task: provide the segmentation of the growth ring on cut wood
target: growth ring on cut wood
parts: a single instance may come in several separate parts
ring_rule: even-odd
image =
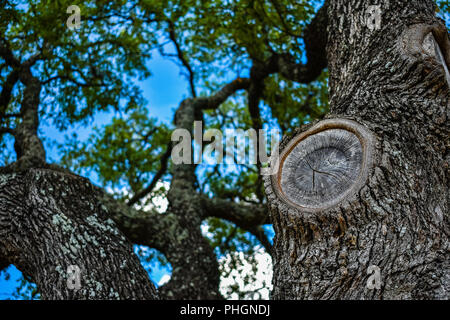
[[[353,121],[340,119],[322,121],[308,130],[293,138],[283,150],[280,156],[280,169],[277,175],[273,177],[273,186],[279,197],[286,203],[298,209],[310,211],[319,211],[333,206],[340,202],[356,189],[362,186],[367,176],[367,172],[372,158],[372,135],[360,125]]]

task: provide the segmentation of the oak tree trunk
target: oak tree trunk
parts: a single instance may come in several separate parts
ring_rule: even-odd
[[[282,141],[280,172],[265,181],[276,236],[274,242],[274,283],[273,299],[449,299],[450,282],[448,245],[449,227],[449,193],[448,189],[449,165],[449,81],[450,49],[447,30],[441,21],[435,17],[434,1],[404,0],[394,1],[332,0],[328,8],[328,63],[330,74],[330,113],[325,120],[301,128]],[[379,10],[381,20],[378,25],[368,19],[374,10]]]

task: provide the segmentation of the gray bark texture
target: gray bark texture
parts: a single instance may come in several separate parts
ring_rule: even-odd
[[[448,31],[436,16],[434,1],[404,0],[393,1],[335,0],[328,2],[328,63],[330,74],[330,112],[325,119],[336,121],[349,120],[362,125],[370,134],[373,146],[371,156],[360,160],[360,164],[367,167],[367,173],[359,175],[363,182],[358,185],[358,178],[353,178],[356,186],[335,205],[314,210],[301,205],[308,196],[301,196],[309,186],[295,186],[275,175],[264,180],[276,236],[273,253],[274,265],[274,299],[450,299],[449,214],[449,192],[448,188],[450,127],[449,122],[449,88],[447,68],[450,58]],[[319,162],[328,161],[327,151],[311,153],[318,148],[311,141],[303,140],[304,147],[285,151],[291,142],[321,123],[315,122],[297,130],[292,136],[283,138],[280,152],[309,152],[319,163],[313,165],[325,172],[334,173],[329,164]],[[376,28],[367,23],[367,13],[371,5],[378,5],[381,10],[381,24]],[[289,155],[297,161],[299,174],[311,175],[313,169],[304,164],[309,155]],[[346,185],[340,191],[339,181],[323,172],[330,192],[341,194],[350,188]],[[283,189],[298,188],[298,194],[290,190],[291,199],[299,198],[297,206],[282,196]],[[381,284],[378,288],[371,286],[373,271],[378,268],[380,272]],[[282,162],[280,172],[295,172],[295,163],[288,163],[285,168]],[[430,50],[425,38],[433,36],[436,50]],[[349,157],[338,159],[349,170]],[[325,128],[311,136],[331,132]],[[366,144],[368,137],[360,137],[360,144]],[[312,177],[307,176],[302,183],[309,184]],[[314,193],[312,199],[328,196]]]
[[[30,169],[25,172],[0,175],[0,256],[5,257],[28,277],[37,284],[42,299],[153,299],[157,297],[155,288],[151,283],[146,272],[142,267],[129,242],[116,227],[107,210],[98,200],[98,193],[89,181],[83,178],[69,174],[46,169]],[[80,287],[71,286],[72,280],[71,265],[79,268]]]

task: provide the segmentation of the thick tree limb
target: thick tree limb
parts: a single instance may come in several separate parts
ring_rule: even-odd
[[[203,110],[210,109],[215,109],[219,107],[223,102],[237,91],[240,90],[247,89],[250,85],[250,80],[247,78],[239,78],[226,85],[220,90],[216,92],[216,93],[209,97],[199,97],[194,100],[194,104],[196,108]]]
[[[172,182],[168,193],[169,209],[176,218],[176,222],[171,226],[179,236],[172,241],[169,260],[173,266],[173,271],[171,279],[162,289],[161,294],[167,298],[190,299],[216,299],[221,297],[219,290],[219,282],[220,278],[217,259],[210,245],[200,232],[202,209],[196,188],[195,166],[188,164],[172,165]],[[192,132],[198,109],[195,105],[199,98],[184,100],[176,112],[174,121],[177,128],[182,128]]]
[[[168,298],[189,299],[216,299],[221,297],[218,286],[220,277],[217,260],[213,251],[207,240],[203,237],[200,228],[204,216],[201,198],[196,186],[195,165],[183,164],[172,166],[172,183],[168,194],[169,206],[169,211],[173,220],[171,227],[178,236],[170,242],[167,259],[172,263],[174,270],[171,280],[161,288],[162,295]],[[239,78],[226,85],[220,90],[211,96],[186,99],[180,105],[175,115],[174,120],[176,127],[185,129],[192,133],[194,122],[202,115],[201,110],[218,108],[227,98],[239,90],[248,88],[250,80]],[[197,250],[192,250],[193,246]]]
[[[0,136],[6,133],[9,134],[13,135],[13,136],[15,135],[15,131],[13,129],[5,127],[0,127]]]
[[[230,221],[242,228],[248,230],[254,227],[270,223],[269,211],[266,205],[262,204],[260,205],[235,203],[231,201],[218,198],[214,198],[210,199],[203,195],[202,201],[205,217],[216,217]]]
[[[323,69],[327,67],[327,55],[326,50],[328,17],[327,13],[328,7],[328,1],[325,1],[325,3],[318,11],[316,15],[311,22],[306,28],[304,32],[304,40],[307,59],[306,64],[302,64],[296,63],[290,55],[286,54],[277,55],[276,59],[278,68],[277,68],[281,75],[290,80],[301,83],[308,83],[316,79],[321,73]]]
[[[0,119],[4,117],[5,117],[5,113],[8,106],[11,100],[12,96],[12,92],[15,85],[18,82],[19,78],[19,72],[15,69],[11,71],[2,87],[2,90],[0,94]]]
[[[259,205],[245,205],[218,198],[209,199],[205,195],[202,199],[202,203],[204,210],[205,217],[214,217],[226,220],[232,222],[237,226],[252,233],[261,243],[270,255],[272,247],[261,226],[265,224],[271,223],[269,213],[267,206],[263,204]]]
[[[7,40],[2,37],[0,37],[0,57],[2,57],[5,61],[7,65],[11,67],[16,68],[20,66],[20,62],[14,55],[11,49]]]
[[[25,85],[25,89],[21,105],[21,109],[22,121],[17,126],[15,130],[15,142],[14,147],[16,151],[19,162],[23,156],[25,159],[36,159],[45,163],[45,151],[42,142],[38,136],[39,119],[38,110],[40,101],[41,85],[40,81],[35,77],[32,74],[29,68],[28,69],[22,70],[19,75],[20,81]]]
[[[98,188],[100,196],[98,200],[106,207],[111,218],[115,221],[119,228],[129,240],[136,244],[145,245],[158,250],[164,254],[168,254],[169,243],[176,235],[171,233],[171,224],[176,223],[169,214],[161,214],[155,211],[139,211],[115,199],[109,194],[102,189]]]
[[[40,99],[41,85],[39,79],[33,76],[30,67],[40,58],[40,54],[34,55],[23,64],[15,57],[6,39],[0,37],[0,55],[13,70],[8,77],[6,87],[3,88],[0,98],[0,114],[4,112],[3,107],[5,109],[11,98],[11,94],[13,87],[19,79],[25,86],[20,113],[22,120],[17,126],[14,131],[15,141],[14,147],[17,153],[17,157],[21,163],[22,170],[37,162],[45,162],[45,151],[42,143],[37,134],[39,123],[38,111]]]
[[[327,35],[328,18],[327,12],[330,1],[325,1],[324,5],[319,9],[316,15],[305,29],[303,35],[307,60],[306,64],[296,62],[294,57],[287,53],[277,53],[273,52],[271,57],[265,61],[258,61],[254,59],[251,71],[251,85],[249,90],[249,94],[255,96],[261,96],[260,92],[263,92],[263,80],[271,74],[279,73],[284,77],[289,80],[300,83],[309,83],[315,80],[327,66],[327,54],[326,49],[328,33]],[[275,7],[278,2],[275,1],[273,3]],[[254,105],[250,107],[254,110]]]
[[[254,235],[265,249],[267,254],[272,255],[272,249],[273,247],[269,240],[269,239],[265,233],[264,228],[263,230],[262,226],[257,226],[259,227],[250,228],[249,231],[252,235]]]

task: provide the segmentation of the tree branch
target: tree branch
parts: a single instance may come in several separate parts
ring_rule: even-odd
[[[5,61],[7,65],[11,67],[16,68],[20,66],[20,62],[14,55],[11,49],[10,48],[9,44],[5,38],[1,37],[0,38],[0,55]]]
[[[263,226],[256,226],[258,227],[250,228],[248,231],[255,236],[264,248],[269,255],[272,255],[272,245],[269,240],[262,227]]]
[[[276,61],[273,57],[265,63],[261,63],[255,60],[253,61],[253,65],[250,72],[250,85],[248,91],[248,107],[252,122],[253,127],[258,133],[258,130],[262,129],[262,122],[259,105],[264,93],[264,80],[272,73],[276,72],[277,68],[275,63]],[[262,176],[258,174],[257,182],[255,192],[255,193],[260,202],[264,199],[263,186]],[[259,173],[261,169],[261,164],[258,160],[257,165],[257,169]]]
[[[287,54],[280,54],[276,56],[277,64],[279,72],[286,78],[292,81],[303,83],[308,83],[315,80],[321,73],[323,69],[327,67],[327,56],[326,52],[327,36],[328,14],[327,16],[328,5],[328,1],[325,1],[325,3],[318,11],[316,15],[311,22],[305,29],[304,34],[304,40],[307,59],[307,64],[302,64],[296,63],[291,55]]]
[[[45,169],[31,169],[25,172],[11,175],[3,175],[0,184],[0,202],[2,206],[0,213],[0,257],[4,257],[11,262],[37,285],[43,299],[129,299],[158,299],[157,293],[148,276],[133,251],[132,245],[120,232],[109,218],[104,206],[98,203],[98,195],[94,186],[85,179],[74,175],[69,175]],[[67,285],[66,271],[70,265],[77,265],[83,273],[83,290],[72,290]]]
[[[0,94],[0,118],[3,118],[7,108],[11,100],[12,96],[12,92],[15,85],[18,82],[19,78],[19,72],[15,69],[13,69],[13,70],[8,76],[2,88],[2,90]]]
[[[172,149],[172,148],[173,147],[169,146],[166,151],[163,155],[160,160],[161,164],[160,168],[153,178],[149,185],[145,188],[135,194],[128,202],[128,206],[132,206],[144,197],[151,193],[154,188],[159,180],[164,175],[167,170],[168,165],[168,161],[170,157]]]
[[[226,85],[220,90],[211,96],[209,97],[199,97],[194,100],[195,107],[201,110],[211,109],[215,109],[219,107],[226,99],[237,91],[248,88],[250,84],[250,80],[247,78],[239,78]]]
[[[276,0],[270,0],[270,4],[271,2],[273,6],[274,7],[278,17],[282,25],[281,31],[285,32],[290,36],[297,38],[301,37],[300,36],[293,33],[290,29],[285,20],[283,16],[281,7],[280,3]]]
[[[151,211],[145,212],[136,210],[128,205],[117,200],[101,188],[98,188],[101,195],[99,202],[106,207],[110,216],[129,240],[136,244],[145,245],[158,250],[166,255],[170,240],[172,237],[169,226],[173,223],[169,214],[161,214],[155,211]]]
[[[22,64],[22,65],[24,68],[28,68],[32,67],[35,63],[41,59],[42,59],[42,52],[40,52],[33,55]]]
[[[202,204],[204,211],[206,217],[214,217],[226,220],[232,222],[237,226],[252,233],[260,242],[265,248],[268,253],[270,253],[272,247],[261,226],[265,224],[270,224],[270,218],[267,206],[263,204],[251,204],[251,205],[234,202],[218,198],[211,199],[204,196],[202,198]]]
[[[41,85],[40,80],[32,75],[30,68],[20,70],[19,77],[20,81],[25,85],[25,88],[21,104],[22,121],[17,126],[15,130],[15,142],[14,147],[19,161],[23,156],[25,160],[33,159],[41,162],[45,162],[45,150],[42,142],[38,136],[39,118],[38,114],[40,101]]]
[[[104,83],[100,83],[96,84],[91,82],[85,82],[83,83],[76,80],[71,77],[62,75],[57,75],[59,76],[54,76],[42,81],[41,82],[42,85],[45,85],[55,80],[65,80],[71,82],[76,85],[82,87],[102,87],[106,85]]]
[[[0,137],[4,134],[6,133],[14,136],[15,135],[15,131],[13,129],[5,127],[0,127]]]
[[[196,98],[197,94],[196,93],[194,78],[194,74],[193,70],[191,66],[184,55],[184,54],[178,41],[175,32],[175,26],[173,22],[169,19],[168,18],[167,22],[169,26],[168,30],[170,39],[173,43],[176,49],[178,58],[184,67],[187,69],[189,77],[189,81],[191,92],[193,98]]]
[[[246,204],[238,203],[218,198],[211,199],[203,195],[202,199],[202,203],[205,213],[205,217],[215,217],[227,220],[246,230],[249,230],[255,227],[266,224],[270,224],[269,212],[265,204],[252,205]]]

